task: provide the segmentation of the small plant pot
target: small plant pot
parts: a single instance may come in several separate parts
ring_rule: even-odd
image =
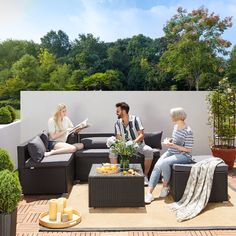
[[[16,208],[13,212],[8,214],[4,213],[0,214],[0,236],[14,236],[16,235],[16,231],[17,215],[17,210]]]
[[[232,169],[234,165],[234,163],[236,156],[236,148],[225,148],[221,146],[212,146],[211,148],[213,156],[218,157],[224,160],[224,161],[229,167],[229,169]]]

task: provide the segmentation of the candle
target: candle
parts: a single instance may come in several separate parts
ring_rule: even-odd
[[[65,208],[63,213],[68,215],[68,219],[69,221],[73,219],[73,210],[71,208],[67,207],[68,208]]]
[[[69,205],[67,205],[68,203],[66,198],[62,197],[57,200],[62,201],[63,201],[63,208],[65,208]]]
[[[49,200],[49,220],[54,221],[57,219],[57,199],[53,199]]]
[[[57,202],[57,209],[58,213],[63,213],[64,207],[64,200],[61,198],[59,198]]]
[[[64,222],[65,222],[69,221],[68,214],[62,214],[61,217],[61,221]]]

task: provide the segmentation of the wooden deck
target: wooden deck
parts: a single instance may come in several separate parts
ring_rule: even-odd
[[[38,221],[40,213],[47,210],[48,199],[50,199],[54,196],[26,196],[20,203],[18,207],[17,220],[17,236],[57,236],[61,235],[66,236],[177,236],[175,235],[184,236],[221,236],[219,235],[226,236],[236,236],[236,230],[221,230],[199,231],[164,231],[132,232],[73,232],[43,232],[39,232],[39,228]],[[234,169],[229,172],[228,178],[230,186],[236,190],[236,163]]]

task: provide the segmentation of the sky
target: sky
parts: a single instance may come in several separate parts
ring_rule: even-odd
[[[236,43],[236,0],[179,0],[0,0],[0,42],[9,39],[19,39],[32,40],[40,44],[40,39],[44,36],[51,30],[57,31],[62,29],[68,36],[72,42],[80,34],[92,33],[95,37],[99,37],[101,41],[109,42],[113,42],[118,39],[127,38],[140,34],[153,38],[158,38],[164,35],[163,31],[163,27],[170,18],[175,14],[178,7],[181,6],[189,11],[203,6],[209,9],[209,12],[214,12],[222,18],[229,16],[233,16],[233,27],[227,30],[222,37],[231,41],[234,46]]]

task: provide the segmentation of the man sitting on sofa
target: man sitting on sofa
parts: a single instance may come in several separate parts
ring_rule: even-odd
[[[117,139],[122,139],[127,141],[132,140],[133,142],[138,144],[138,149],[137,147],[138,152],[144,155],[145,157],[144,168],[145,168],[144,172],[145,176],[144,181],[145,185],[148,185],[148,180],[147,176],[152,162],[153,156],[153,149],[149,146],[145,144],[144,139],[144,129],[140,120],[139,117],[133,115],[129,115],[129,106],[126,102],[121,102],[116,104],[116,113],[118,117],[118,119],[115,124],[115,135]],[[111,163],[116,164],[117,162],[117,155],[114,154],[110,148],[110,154],[109,156]]]

